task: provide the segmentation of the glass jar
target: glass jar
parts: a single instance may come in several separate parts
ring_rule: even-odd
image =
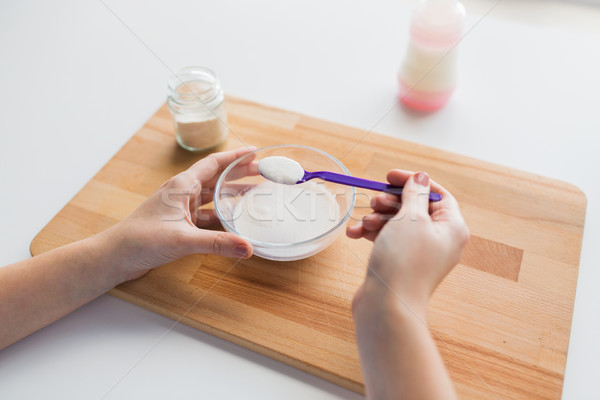
[[[214,72],[207,68],[201,67],[186,67],[168,79],[168,98],[167,102],[175,124],[176,139],[178,144],[186,150],[199,151],[210,149],[220,144],[227,138],[228,128],[226,121],[227,117],[224,107],[224,92]]]

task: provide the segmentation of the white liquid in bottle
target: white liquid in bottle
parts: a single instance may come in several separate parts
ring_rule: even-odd
[[[399,72],[399,99],[407,106],[414,109],[424,111],[431,111],[443,107],[449,100],[456,86],[457,45],[462,36],[465,23],[465,10],[462,4],[456,0],[425,0],[416,8],[411,19],[410,40],[404,61]]]

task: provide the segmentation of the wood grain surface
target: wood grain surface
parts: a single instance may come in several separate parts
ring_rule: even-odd
[[[586,204],[584,193],[570,184],[396,139],[229,97],[227,107],[231,131],[227,142],[217,150],[231,149],[246,145],[302,144],[322,149],[340,159],[354,175],[383,181],[390,168],[424,170],[455,195],[472,234],[460,264],[448,276],[431,300],[430,328],[462,398],[559,398],[561,393],[576,284]],[[110,294],[359,392],[364,392],[350,309],[352,296],[364,277],[371,246],[366,240],[354,241],[343,236],[323,252],[306,260],[283,263],[254,258],[244,261],[209,255],[191,256],[152,271],[142,278],[111,290]],[[162,107],[32,241],[30,252],[34,255],[99,232],[123,219],[166,180],[206,155],[183,151],[175,144],[173,124],[166,105]],[[367,214],[371,192],[359,190],[352,220]]]

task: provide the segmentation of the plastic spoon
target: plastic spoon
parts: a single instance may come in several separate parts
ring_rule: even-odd
[[[403,188],[401,187],[379,182],[327,171],[317,171],[313,172],[305,171],[298,162],[286,157],[276,156],[263,158],[258,165],[258,170],[261,175],[267,179],[277,183],[290,184],[299,184],[317,178],[326,181],[351,186],[389,193],[396,195],[401,195]],[[443,197],[438,193],[429,193],[429,200],[435,202],[440,201]]]

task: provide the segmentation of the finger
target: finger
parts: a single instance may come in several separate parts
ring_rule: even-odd
[[[430,180],[430,183],[432,190],[442,195],[442,200],[435,202],[431,202],[429,211],[432,216],[437,215],[438,218],[434,218],[434,220],[438,220],[441,215],[451,216],[455,214],[460,214],[460,209],[458,203],[453,195],[449,191],[433,180]]]
[[[362,222],[358,222],[358,223],[352,226],[348,226],[346,229],[346,234],[349,238],[356,239],[360,239],[363,235]]]
[[[375,212],[386,213],[395,213],[400,209],[401,205],[401,201],[400,197],[392,194],[386,193],[382,193],[372,198],[370,202],[370,206]]]
[[[436,192],[442,194],[442,201],[447,201],[453,204],[448,204],[454,207],[458,205],[453,195],[445,188],[434,180],[430,179],[431,190]]]
[[[404,186],[410,177],[415,173],[407,170],[396,169],[388,171],[387,178],[388,182],[393,185],[398,186]],[[434,184],[433,180],[431,183],[430,192],[441,193],[443,191],[447,193],[448,192],[438,184]]]
[[[239,258],[249,258],[252,254],[252,247],[250,243],[244,239],[230,232],[226,232],[197,229],[193,229],[187,236],[188,248],[191,254],[214,254],[224,256]]]
[[[387,173],[386,178],[391,185],[398,186],[404,186],[408,180],[415,172],[399,169],[392,169]]]
[[[244,193],[256,186],[256,184],[228,183],[221,190],[221,195],[224,197],[235,197]],[[201,196],[201,204],[206,204],[213,201],[214,191],[214,187],[212,188],[203,188],[200,194]]]
[[[232,162],[239,157],[249,153],[255,149],[251,147],[226,152],[214,153],[197,162],[187,170],[182,172],[171,178],[163,184],[159,190],[180,191],[176,194],[186,194],[188,203],[184,205],[189,208],[191,222],[195,225],[197,216],[196,211],[200,205],[203,188],[202,184],[204,180],[209,180],[220,173]],[[251,163],[254,158],[254,153],[241,162],[247,164]]]
[[[203,205],[209,203],[213,201],[214,193],[214,188],[203,188],[200,194],[200,205]]]
[[[162,199],[164,205],[170,208],[174,207],[181,210],[188,216],[191,223],[195,224],[195,212],[190,212],[190,210],[196,210],[199,206],[197,197],[201,189],[200,183],[187,175],[183,172],[172,177],[163,184],[155,194],[157,196]]]
[[[198,209],[196,212],[196,216],[195,225],[199,228],[208,227],[215,224],[219,221],[218,215],[214,209]]]
[[[364,238],[373,242],[377,237],[380,231],[381,230],[373,231],[369,231],[363,228],[361,221],[353,226],[347,226],[346,233],[349,238],[356,239]]]
[[[376,231],[367,231],[362,237],[370,241],[375,241],[378,236],[380,232],[380,230]]]
[[[246,148],[228,152],[214,153],[196,163],[182,174],[191,178],[189,185],[193,185],[190,202],[190,209],[195,210],[206,202],[206,192],[209,191],[209,195],[212,196],[212,191],[220,175],[226,167],[238,158],[252,151],[255,148]],[[251,153],[236,166],[239,170],[247,175],[252,174],[252,170],[256,169],[257,174],[257,167],[253,166],[254,153]]]
[[[387,221],[394,217],[394,214],[387,214],[373,213],[364,217],[362,221],[363,229],[368,231],[372,231],[381,230]]]
[[[255,150],[254,146],[230,151],[215,153],[213,153],[192,165],[187,171],[192,176],[199,180],[201,182],[206,182],[212,179],[226,168],[230,164],[237,159]],[[250,163],[254,158],[254,153],[244,159],[241,163],[245,164]]]
[[[192,221],[195,225],[197,222],[197,211],[201,204],[200,198],[203,190],[202,184],[198,181],[194,180],[189,199],[189,206],[190,214],[192,217]]]
[[[405,214],[410,216],[411,220],[415,219],[418,220],[429,219],[429,197],[430,187],[429,176],[424,172],[418,172],[410,177],[406,182],[402,194],[402,206],[401,210],[405,212]]]
[[[258,162],[259,161],[255,160],[250,161],[252,162],[235,165],[237,166],[231,170],[227,177],[227,181],[236,180],[248,176],[255,176],[259,174],[258,169]],[[242,160],[245,161],[247,160]]]
[[[161,190],[167,187],[174,189],[187,190],[191,197],[190,206],[193,201],[200,196],[200,192],[203,187],[214,187],[220,173],[230,164],[238,158],[253,151],[255,147],[249,147],[232,151],[216,153],[210,155],[197,162],[186,170],[174,176],[162,184],[160,188]],[[247,157],[239,162],[242,168],[249,168],[248,175],[254,167],[243,167],[252,163],[255,157],[253,152]]]
[[[449,237],[453,238],[455,243],[461,248],[466,244],[470,235],[469,230],[460,211],[459,204],[453,195],[447,190],[436,182],[431,180],[431,187],[443,196],[441,201],[430,203],[430,211],[433,222],[439,227],[444,228]]]
[[[247,160],[242,160],[244,164],[239,164],[234,167],[228,174],[227,178],[227,182],[239,179],[248,176],[254,176],[258,175],[258,162],[254,161],[248,163],[244,162]],[[214,177],[202,183],[205,188],[214,188],[217,182],[221,175],[222,171],[219,171]]]

